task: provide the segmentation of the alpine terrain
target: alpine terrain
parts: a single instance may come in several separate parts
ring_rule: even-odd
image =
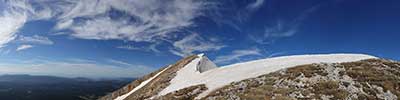
[[[203,54],[186,57],[174,64],[167,66],[136,80],[120,89],[98,99],[101,100],[183,100],[199,99],[206,100],[265,100],[274,99],[278,100],[315,99],[320,99],[327,100],[331,99],[350,100],[375,100],[379,99],[384,100],[400,100],[400,62],[378,58],[373,56],[362,54],[329,54],[307,55],[298,55],[278,57],[257,60],[218,67]]]

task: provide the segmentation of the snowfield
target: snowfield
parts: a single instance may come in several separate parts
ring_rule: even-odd
[[[146,80],[141,83],[136,87],[129,92],[123,95],[119,96],[113,100],[123,100],[130,95],[144,86],[159,75],[170,67],[172,66],[168,66],[168,67],[158,73],[152,77]]]
[[[299,55],[279,57],[270,58],[240,63],[224,66],[217,68],[208,65],[215,65],[204,56],[200,53],[199,57],[193,60],[188,64],[177,72],[177,74],[170,82],[171,84],[159,93],[158,96],[164,95],[168,93],[188,87],[201,84],[205,84],[208,89],[195,98],[198,99],[204,97],[212,91],[222,87],[231,83],[232,82],[240,81],[245,79],[252,78],[272,72],[278,71],[278,70],[296,66],[300,65],[316,63],[333,63],[350,62],[368,59],[377,58],[369,55],[361,54],[330,54],[308,55]],[[207,69],[200,72],[199,69]],[[199,64],[200,61],[201,61],[205,64]],[[116,100],[122,100],[117,98]],[[150,80],[155,77],[152,77]],[[206,59],[208,60],[201,60]]]

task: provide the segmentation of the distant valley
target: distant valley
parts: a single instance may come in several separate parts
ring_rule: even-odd
[[[68,78],[49,76],[43,76],[21,75],[0,75],[0,97],[3,100],[83,100],[87,100],[94,99],[113,91],[134,80],[134,78],[127,78],[105,79],[100,79],[78,78]]]

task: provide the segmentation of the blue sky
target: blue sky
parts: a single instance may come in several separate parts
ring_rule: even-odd
[[[0,74],[20,74],[49,75],[69,77],[137,77],[172,63],[186,56],[199,53],[205,53],[208,57],[219,65],[224,65],[246,61],[278,56],[301,54],[340,53],[364,53],[388,59],[400,60],[399,48],[400,14],[400,1],[392,0],[295,0],[117,0],[27,0],[0,0]]]

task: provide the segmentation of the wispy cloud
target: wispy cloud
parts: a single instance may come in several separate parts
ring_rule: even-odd
[[[99,0],[95,2],[91,1],[63,1],[69,4],[54,6],[61,9],[61,15],[56,17],[60,20],[57,25],[56,30],[63,29],[74,31],[70,35],[78,38],[87,39],[107,40],[111,39],[135,41],[140,42],[144,41],[149,42],[155,41],[155,39],[160,38],[168,37],[168,34],[172,34],[171,32],[177,31],[182,28],[191,27],[193,24],[193,19],[202,15],[202,10],[207,8],[203,7],[208,4],[204,1],[198,0],[172,0],[168,1],[152,0],[121,0],[117,1],[109,0]],[[110,15],[111,11],[123,12],[125,13],[120,13],[122,17],[116,18],[111,18]],[[85,20],[75,21],[78,18],[86,18]]]
[[[44,60],[39,63],[32,62],[28,62],[27,64],[12,63],[8,63],[6,62],[0,63],[0,69],[4,69],[5,70],[0,70],[0,74],[22,74],[43,75],[47,75],[67,77],[83,77],[100,78],[123,77],[139,77],[149,72],[154,70],[153,68],[142,65],[129,65],[131,64],[118,66],[111,64],[104,64],[93,62],[81,62],[59,61],[54,61]],[[121,63],[119,62],[114,62],[117,63]],[[120,64],[124,64],[126,63],[122,63]],[[125,67],[120,67],[123,66]]]
[[[131,50],[138,51],[142,51],[151,52],[158,53],[162,52],[156,47],[161,44],[159,43],[161,42],[155,42],[157,43],[153,43],[149,45],[143,46],[135,46],[134,44],[124,45],[117,46],[116,48],[120,49]]]
[[[16,35],[16,32],[24,25],[27,20],[27,16],[25,11],[23,10],[26,8],[26,4],[23,2],[15,0],[16,1],[13,0],[9,1],[1,2],[5,5],[9,5],[11,7],[4,7],[0,13],[0,23],[1,21],[0,28],[0,48],[4,47],[5,45],[14,39],[15,39]]]
[[[264,1],[265,0],[256,0],[252,3],[248,4],[246,8],[249,10],[253,11],[258,9],[263,5]]]
[[[174,54],[180,56],[187,56],[192,54],[197,51],[198,52],[200,52],[218,50],[226,46],[221,44],[215,43],[202,37],[195,33],[193,33],[185,37],[180,40],[173,43],[173,46],[176,48],[169,50]]]
[[[16,41],[18,43],[33,44],[48,45],[52,45],[55,43],[47,37],[36,35],[31,36],[27,36],[19,35]]]
[[[239,24],[242,24],[247,22],[253,15],[255,13],[263,6],[265,0],[254,0],[254,1],[249,3],[243,8],[239,9],[234,19],[235,19],[232,23],[236,25],[234,26],[239,26]],[[238,29],[240,32],[241,30],[241,28],[235,28]]]
[[[53,41],[46,37],[37,35],[29,36],[18,35],[16,39],[13,42],[19,45],[16,49],[15,51],[19,51],[29,49],[35,47],[35,45],[53,45],[54,43]]]
[[[73,58],[69,58],[71,59],[67,59],[66,62],[75,63],[96,63],[96,61],[87,59]]]
[[[116,48],[120,49],[133,50],[142,50],[142,48],[134,46],[135,45],[123,45],[121,46],[117,46]]]
[[[66,29],[73,26],[71,26],[74,22],[74,20],[72,19],[65,19],[67,20],[62,20],[58,21],[55,27],[53,28],[56,30],[62,30]]]
[[[112,59],[108,59],[107,62],[111,63],[111,64],[119,66],[127,67],[136,66],[130,63],[118,60]]]
[[[252,48],[250,49],[235,50],[230,53],[231,54],[221,56],[217,56],[215,60],[213,61],[216,63],[225,64],[229,63],[233,61],[241,61],[241,57],[250,56],[262,56],[262,54],[260,50],[256,48]]]
[[[219,6],[223,6],[221,8],[217,7],[211,11],[209,16],[211,16],[210,19],[215,22],[219,25],[224,26],[228,26],[236,30],[237,31],[242,32],[246,24],[253,15],[257,13],[258,10],[264,6],[265,2],[265,0],[249,0],[241,1],[239,4],[237,1],[233,0],[226,0],[221,3],[219,3]],[[245,3],[247,4],[242,4]],[[261,12],[264,13],[266,12]]]
[[[2,22],[2,24],[0,24],[0,48],[2,47],[13,40],[18,36],[17,34],[20,28],[22,28],[26,22],[33,20],[38,20],[47,19],[53,16],[54,15],[49,14],[50,9],[48,8],[34,9],[34,8],[30,3],[29,1],[25,0],[5,0],[0,1],[4,6],[2,10],[1,8],[0,15],[0,22]],[[38,36],[36,37],[32,37],[34,38],[45,39]],[[52,44],[52,42],[46,42],[46,44]],[[32,41],[35,42],[41,42],[45,43],[42,41]]]
[[[18,51],[24,50],[35,47],[32,45],[21,45],[15,50]]]
[[[256,43],[263,44],[267,44],[274,40],[278,38],[287,37],[289,37],[295,35],[298,31],[300,26],[303,22],[310,14],[314,12],[319,8],[320,8],[321,4],[317,5],[316,5],[305,10],[300,14],[298,16],[291,20],[286,20],[278,19],[274,24],[270,25],[266,25],[264,31],[261,32],[263,32],[263,36],[256,35],[252,34],[249,34],[250,39],[254,40]]]
[[[2,24],[4,28],[0,29],[0,47],[7,43],[15,38],[16,31],[28,21],[41,20],[47,20],[51,19],[56,21],[56,25],[52,31],[55,33],[62,33],[76,38],[83,39],[108,40],[118,40],[140,42],[148,42],[154,45],[149,46],[149,51],[159,52],[157,42],[165,40],[176,40],[175,34],[180,34],[183,29],[195,27],[196,25],[194,19],[205,15],[204,11],[212,8],[208,6],[212,4],[211,1],[205,0],[170,0],[166,1],[162,0],[117,0],[98,0],[94,1],[78,0],[65,0],[49,1],[45,0],[29,1],[22,0],[20,1],[0,1],[5,3],[6,8],[11,8],[5,10],[3,15],[0,19],[0,21],[9,24]],[[114,16],[116,13],[121,15]]]

